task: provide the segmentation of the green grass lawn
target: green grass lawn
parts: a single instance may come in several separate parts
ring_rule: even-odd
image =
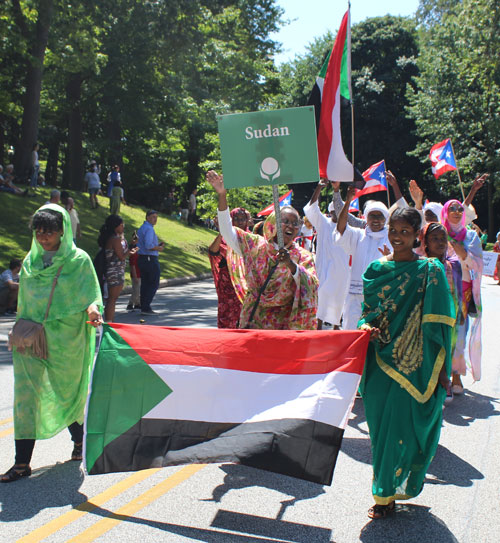
[[[160,214],[155,229],[160,240],[166,242],[166,247],[159,257],[162,279],[195,275],[210,271],[207,249],[215,236],[215,232],[200,226],[188,227],[185,223]],[[6,193],[0,193],[0,271],[6,269],[11,258],[23,258],[30,248],[32,236],[28,225],[31,215],[48,200],[51,188],[38,188],[36,195],[25,198]],[[109,213],[109,200],[105,197],[99,197],[100,208],[91,210],[87,194],[69,191],[75,202],[75,206],[80,218],[82,237],[77,241],[77,245],[85,250],[93,259],[98,249],[97,240],[100,228]],[[140,227],[144,221],[146,209],[122,204],[120,214],[124,220],[126,239],[130,240],[132,232]],[[126,278],[129,283],[128,272]]]

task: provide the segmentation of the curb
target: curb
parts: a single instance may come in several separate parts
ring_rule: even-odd
[[[185,284],[192,282],[204,280],[208,279],[212,277],[212,272],[207,272],[198,275],[166,279],[160,281],[159,288],[174,286]],[[132,286],[127,286],[122,289],[120,296],[132,293]]]

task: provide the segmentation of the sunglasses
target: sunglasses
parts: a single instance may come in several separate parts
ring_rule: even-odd
[[[297,227],[301,225],[303,221],[299,220],[291,221],[287,219],[282,219],[282,224],[289,226]]]
[[[464,209],[462,206],[454,205],[453,205],[449,207],[449,211],[452,212],[463,213]]]

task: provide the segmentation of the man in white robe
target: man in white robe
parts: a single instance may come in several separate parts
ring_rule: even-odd
[[[317,233],[315,265],[319,281],[317,314],[318,320],[318,329],[322,328],[323,322],[328,322],[335,328],[339,327],[350,278],[349,256],[339,247],[332,242],[332,236],[336,228],[336,216],[332,209],[332,219],[321,213],[318,203],[319,196],[322,188],[328,185],[328,181],[322,179],[316,188],[310,201],[304,208],[305,216],[315,228]]]
[[[369,201],[365,207],[366,228],[364,229],[348,226],[347,221],[349,205],[355,196],[355,187],[349,186],[345,203],[339,215],[336,229],[332,235],[333,243],[342,248],[347,255],[352,254],[351,278],[343,313],[343,329],[352,330],[356,329],[362,311],[363,291],[362,275],[371,262],[392,251],[388,238],[388,230],[386,226],[389,215],[388,209],[383,203],[376,201]]]

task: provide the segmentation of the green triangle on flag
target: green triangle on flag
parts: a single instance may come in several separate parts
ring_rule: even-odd
[[[103,336],[93,372],[92,389],[87,410],[86,431],[86,467],[89,472],[107,445],[141,420],[141,418],[173,391],[119,334],[108,325],[103,324]],[[112,420],[112,426],[108,425]]]

